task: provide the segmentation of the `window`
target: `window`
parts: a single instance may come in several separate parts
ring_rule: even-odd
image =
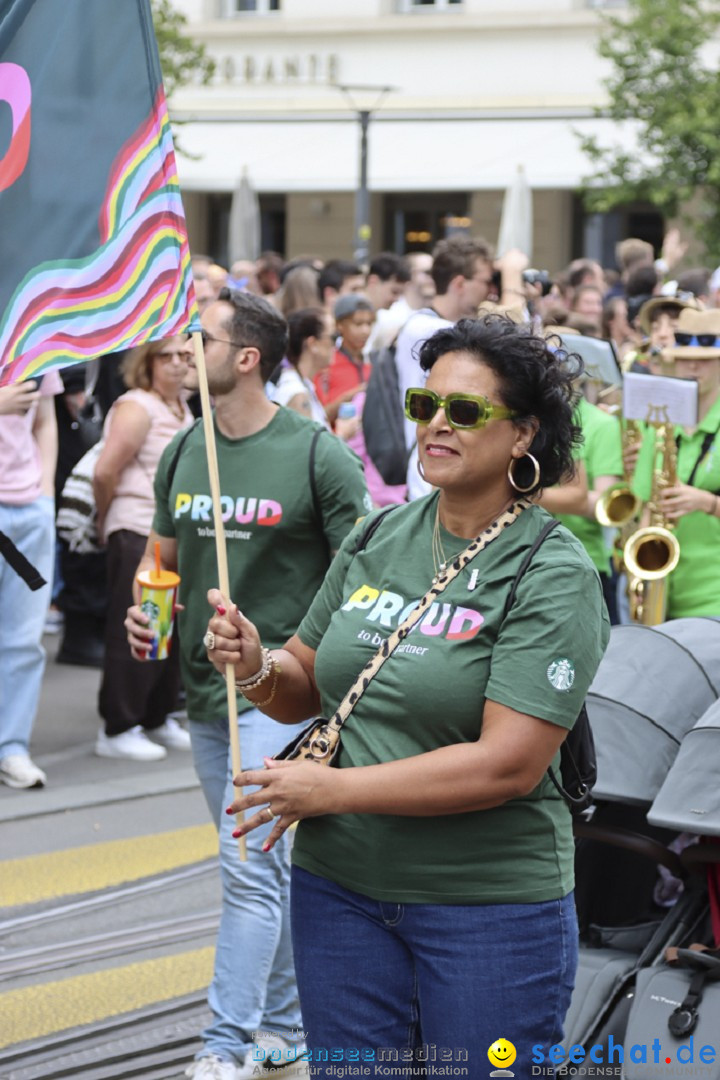
[[[225,7],[228,15],[251,13],[258,14],[267,14],[280,11],[281,4],[280,0],[225,0]]]
[[[445,11],[459,8],[463,5],[463,0],[398,0],[398,8],[401,13],[405,13],[417,11],[421,12],[434,10],[439,11]]]
[[[469,207],[468,193],[451,192],[447,193],[413,193],[387,194],[384,198],[384,224],[383,249],[404,253],[419,251],[430,251],[438,240],[459,232],[469,234],[472,223],[468,215]]]

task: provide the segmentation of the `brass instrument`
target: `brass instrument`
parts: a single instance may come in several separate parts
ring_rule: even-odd
[[[660,466],[654,468],[651,494],[648,506],[650,513],[650,524],[634,532],[626,542],[623,552],[624,563],[627,571],[631,618],[635,622],[650,626],[658,625],[666,619],[668,577],[677,566],[680,555],[679,544],[660,508],[660,498],[664,490],[677,482],[677,453],[673,425],[667,417],[667,410],[663,407],[661,420],[649,421],[656,429],[655,459],[660,458]]]
[[[635,420],[622,420],[623,468],[623,480],[606,489],[597,500],[595,507],[595,519],[604,527],[622,529],[639,516],[642,505],[641,501],[633,492],[630,485],[631,478],[625,465],[626,451],[642,442],[642,434]]]

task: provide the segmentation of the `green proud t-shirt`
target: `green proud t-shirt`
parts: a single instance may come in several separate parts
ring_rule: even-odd
[[[587,475],[588,487],[592,490],[596,478],[602,476],[615,476],[619,478],[623,475],[621,428],[617,419],[581,397],[576,412],[576,421],[582,429],[584,439],[578,459],[584,463]],[[577,515],[557,514],[558,519],[579,539],[598,570],[603,573],[609,573],[609,556],[602,527],[598,521]]]
[[[250,437],[232,440],[215,428],[232,600],[257,626],[266,647],[280,647],[293,634],[321,584],[329,563],[329,551],[337,550],[359,516],[367,511],[368,501],[361,460],[336,437],[325,431],[317,438],[314,475],[322,521],[318,520],[310,484],[310,449],[318,425],[283,407],[265,428]],[[190,717],[195,721],[228,715],[225,681],[210,664],[202,641],[211,612],[207,602],[207,589],[218,584],[215,538],[204,434],[199,424],[191,432],[181,450],[170,489],[167,482],[168,468],[176,452],[177,438],[165,450],[155,478],[156,510],[152,528],[161,536],[176,538],[178,549],[179,599],[185,606],[178,619],[182,670]],[[238,707],[241,711],[253,706],[239,695]]]
[[[668,579],[668,594],[667,619],[696,616],[720,616],[720,577],[716,561],[720,553],[720,519],[702,511],[695,511],[681,517],[673,529],[681,550],[678,565]],[[720,397],[693,432],[689,433],[679,426],[674,429],[678,446],[677,476],[680,483],[688,483],[697,463],[691,486],[720,494]],[[653,464],[661,465],[660,457],[655,463],[655,449],[656,430],[644,425],[643,440],[636,467],[633,488],[640,498],[647,502],[651,492]],[[713,436],[704,454],[703,448],[709,436]]]
[[[567,728],[573,725],[606,646],[609,628],[598,575],[578,541],[559,526],[541,546],[522,580],[512,610],[502,622],[504,604],[524,554],[550,517],[536,506],[526,510],[459,574],[373,679],[343,728],[339,767],[362,766],[414,756],[450,744],[477,741],[486,698]],[[543,901],[564,896],[573,886],[573,842],[569,810],[546,776],[532,793],[493,809],[445,816],[335,815],[303,820],[299,826],[292,859],[303,868],[377,900],[458,904]],[[389,512],[364,550],[353,555],[362,525],[345,542],[299,631],[302,641],[317,651],[315,672],[325,715],[331,716],[363,666],[427,591],[433,576],[432,540],[437,494]],[[442,545],[448,555],[462,551],[468,542],[442,531]]]

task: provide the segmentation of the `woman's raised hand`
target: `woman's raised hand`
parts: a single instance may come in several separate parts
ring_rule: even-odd
[[[226,599],[218,589],[210,589],[207,594],[209,603],[216,613],[210,620],[208,626],[208,637],[214,648],[207,649],[210,660],[220,673],[224,675],[226,664],[232,664],[235,668],[236,679],[247,679],[259,672],[263,663],[263,657],[260,638],[256,627],[241,614],[236,605]]]

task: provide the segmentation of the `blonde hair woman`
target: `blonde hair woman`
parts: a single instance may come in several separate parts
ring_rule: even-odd
[[[104,424],[104,444],[94,471],[94,489],[97,508],[98,531],[107,544],[108,603],[104,670],[99,696],[99,712],[105,723],[96,743],[97,755],[150,761],[166,757],[165,745],[189,750],[189,735],[166,715],[175,707],[179,685],[177,653],[165,661],[142,665],[131,658],[124,628],[125,611],[132,602],[132,582],[149,534],[154,510],[154,477],[162,452],[177,432],[191,425],[193,419],[185,401],[184,384],[193,347],[185,335],[154,341],[129,352],[122,369],[128,391],[115,402]],[[146,737],[149,730],[157,742]]]

